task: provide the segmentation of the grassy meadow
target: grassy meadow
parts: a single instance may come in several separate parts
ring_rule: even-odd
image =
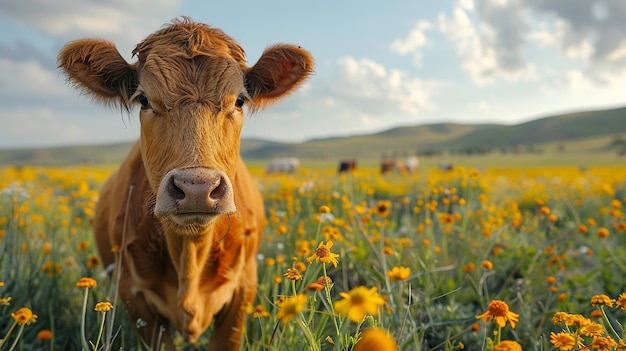
[[[270,350],[625,350],[626,288],[626,165],[618,158],[589,157],[583,168],[576,159],[571,162],[506,156],[488,163],[481,159],[453,160],[456,167],[449,171],[439,170],[436,161],[426,161],[417,173],[380,175],[373,162],[349,174],[338,175],[334,164],[316,164],[291,175],[263,175],[263,164],[251,162],[251,170],[264,194],[268,223],[259,257],[259,288],[255,304],[243,307],[248,316],[242,350]],[[141,321],[128,321],[114,293],[114,286],[99,263],[90,225],[100,186],[115,167],[74,166],[65,168],[5,167],[0,172],[0,350],[150,350],[139,342],[132,329],[141,327]],[[182,350],[200,350],[199,346],[181,345]]]

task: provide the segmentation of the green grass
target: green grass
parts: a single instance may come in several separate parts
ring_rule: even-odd
[[[336,175],[336,169],[322,166],[305,168],[295,175],[262,176],[262,168],[252,169],[263,191],[269,221],[259,257],[259,290],[247,324],[244,350],[350,350],[364,329],[380,326],[396,339],[399,350],[459,350],[462,343],[466,350],[491,350],[494,340],[515,340],[527,350],[552,350],[549,333],[562,331],[564,326],[551,323],[555,312],[579,313],[590,318],[592,295],[605,294],[616,299],[626,288],[620,277],[626,273],[625,220],[626,169],[610,160],[598,161],[598,165],[581,170],[568,161],[566,167],[542,165],[539,157],[501,157],[477,171],[471,163],[488,159],[464,159],[450,173],[425,165],[418,174],[381,176],[374,170],[361,169],[349,175]],[[89,290],[85,338],[93,343],[97,340],[101,314],[92,310],[97,301],[114,301],[113,284],[103,273],[103,268],[89,264],[95,254],[90,223],[95,197],[107,171],[102,169],[31,169],[5,169],[0,175],[0,282],[0,298],[13,297],[8,306],[0,306],[0,338],[4,338],[13,321],[11,314],[24,305],[38,315],[37,322],[25,326],[17,347],[23,350],[80,350],[83,290],[75,287],[79,277],[95,277],[99,286]],[[360,322],[351,321],[334,305],[345,298],[340,295],[360,286],[377,291],[386,303]],[[112,326],[114,350],[142,349],[120,305],[106,315]],[[504,301],[520,317],[515,330],[507,323],[500,331],[491,320],[485,323],[475,318],[495,299]],[[305,307],[286,323],[281,321],[279,300],[299,294],[307,296]],[[320,242],[333,241],[332,252],[339,255],[337,265],[306,262]],[[335,282],[328,290],[309,292],[306,287],[326,274]],[[396,282],[387,273],[394,267],[410,268],[410,276]],[[301,267],[303,279],[291,282],[284,274],[291,268]],[[328,206],[335,219],[320,221],[320,206]],[[37,340],[37,333],[44,328],[52,331],[53,340]],[[623,322],[625,315],[621,310],[607,309],[608,314]],[[599,228],[607,229],[609,237],[598,237]],[[197,350],[197,346],[181,345],[182,350]],[[493,268],[482,265],[487,259]],[[253,308],[266,313],[255,315]]]

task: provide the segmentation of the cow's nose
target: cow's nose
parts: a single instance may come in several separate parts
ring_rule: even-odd
[[[218,170],[202,168],[189,168],[191,169],[173,170],[168,172],[162,181],[157,197],[157,205],[155,209],[155,214],[176,215],[199,215],[203,214],[212,215],[223,213],[230,213],[235,210],[231,184],[226,174]]]
[[[168,195],[178,203],[180,209],[187,209],[196,212],[203,212],[218,207],[219,203],[228,192],[226,183],[223,176],[217,174],[201,175],[182,173],[172,176],[166,189]]]

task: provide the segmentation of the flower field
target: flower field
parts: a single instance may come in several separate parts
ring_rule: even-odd
[[[259,289],[254,305],[244,306],[247,316],[244,350],[626,350],[623,323],[626,317],[626,222],[626,166],[579,168],[562,166],[534,168],[426,169],[414,174],[381,175],[375,170],[363,169],[339,176],[334,169],[304,169],[294,175],[264,175],[261,169],[251,169],[264,195],[268,222],[259,258]],[[0,170],[0,350],[146,350],[131,330],[142,326],[140,321],[128,321],[116,300],[112,279],[108,278],[97,256],[90,224],[99,189],[113,168],[79,166],[71,168],[7,168]],[[197,350],[199,346],[181,345],[181,350]]]

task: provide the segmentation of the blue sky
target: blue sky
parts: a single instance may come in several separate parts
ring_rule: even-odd
[[[246,49],[249,66],[253,64],[266,46],[280,42],[297,44],[310,51],[316,59],[316,72],[304,87],[279,104],[247,118],[242,136],[290,142],[333,136],[371,133],[398,126],[444,122],[513,124],[559,113],[626,106],[626,0],[401,0],[384,2],[342,1],[294,2],[271,0],[209,3],[205,1],[167,0],[79,0],[69,1],[23,0],[0,2],[0,117],[0,148],[30,147],[109,143],[134,140],[139,136],[138,110],[129,115],[96,104],[67,84],[56,68],[56,54],[65,43],[78,38],[93,37],[112,40],[129,63],[134,61],[130,54],[135,44],[177,16],[186,16],[222,29]]]

